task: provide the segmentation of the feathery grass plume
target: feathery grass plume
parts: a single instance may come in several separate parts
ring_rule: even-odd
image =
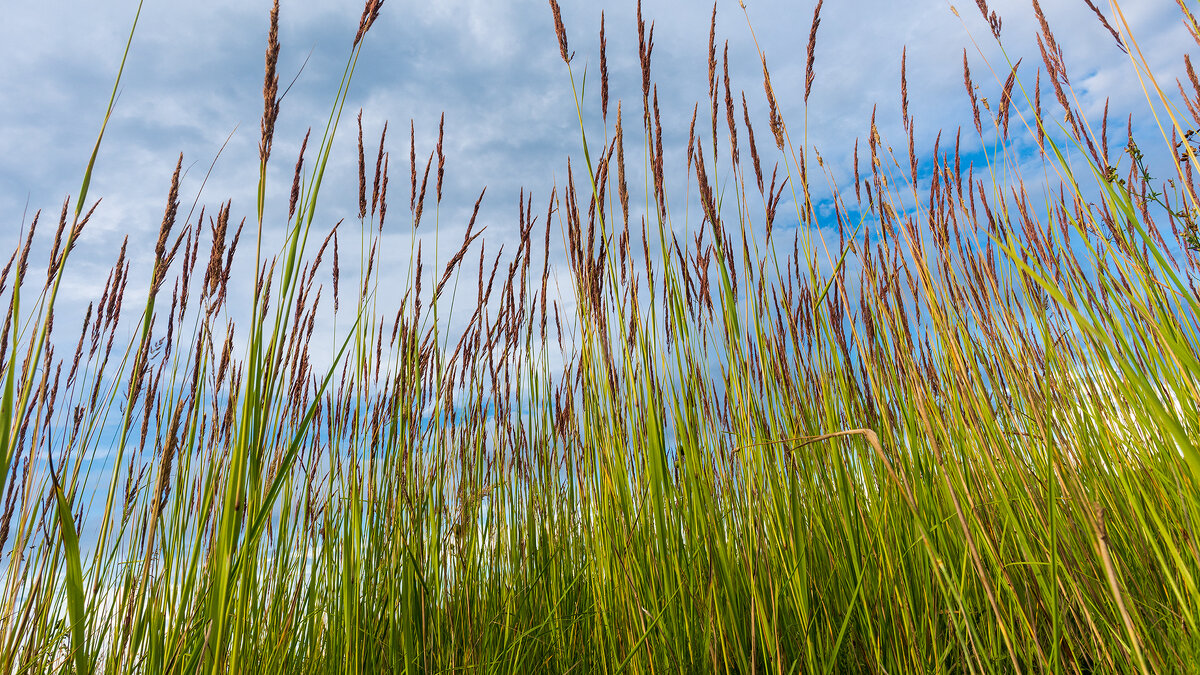
[[[1045,150],[1045,128],[1041,105],[1040,77],[1041,69],[1038,68],[1035,76],[1034,95],[1034,117],[1036,128],[1036,139],[1039,147],[1039,151],[1044,154]]]
[[[387,210],[387,202],[388,172],[390,156],[389,153],[384,153],[382,157],[382,176],[379,194],[379,216],[378,231],[382,232]]]
[[[1038,0],[1032,0],[1032,5],[1040,27],[1036,40],[1049,78],[1057,99],[1064,112],[1065,120],[1070,128],[1073,136],[1077,141],[1083,139],[1084,133],[1066,94],[1066,89],[1071,86],[1061,50],[1047,20]]]
[[[293,181],[289,197],[289,202],[288,219],[290,220],[295,215],[300,195],[300,186],[302,174],[304,156],[308,141],[311,134],[311,126],[307,131],[301,145],[294,171]]]
[[[714,2],[710,23],[708,73],[709,98],[711,105],[711,117],[712,145],[715,154],[718,147],[717,130],[719,90],[717,68],[715,21],[716,23],[716,2]],[[689,149],[689,159],[691,154]]]
[[[911,135],[912,120],[909,114],[909,102],[907,82],[906,53],[906,45],[902,50],[901,64],[900,69],[900,82],[902,125],[905,131]]]
[[[233,260],[235,256],[242,231],[246,222],[244,217],[234,234],[233,239],[228,248],[226,255],[224,270],[222,271],[217,298],[210,311],[210,314],[216,311],[224,304],[227,294]]]
[[[419,192],[417,196],[415,209],[413,219],[413,226],[415,230],[419,225],[421,220],[426,192],[427,183],[435,152],[431,152],[428,159],[421,182]]]
[[[177,165],[171,179],[167,203],[154,251],[155,255],[150,295],[154,297],[166,278],[167,269],[174,258],[182,241],[182,234],[178,237],[168,253],[167,246],[176,219],[179,203],[178,199],[180,175],[183,156],[181,152],[177,161]]]
[[[568,66],[573,58],[573,53],[568,54],[568,45],[565,27],[562,20],[560,7],[556,0],[549,0],[549,4],[552,11],[555,27],[555,31],[559,45],[561,58]]]
[[[861,205],[861,187],[862,181],[860,177],[858,148],[860,139],[856,138],[852,154],[852,162],[856,201]]]
[[[1092,0],[1084,0],[1085,4],[1093,11],[1103,26],[1112,36],[1118,47],[1124,53],[1129,54],[1119,33],[1113,27],[1101,11],[1096,6]]]
[[[705,218],[712,224],[714,231],[714,239],[720,242],[722,238],[718,230],[719,222],[716,205],[708,179],[704,164],[703,155],[704,155],[702,143],[698,143],[695,155],[695,161],[697,169],[696,176],[697,184]]]
[[[379,12],[385,0],[366,0],[358,29],[355,37],[353,41],[352,48],[357,47],[365,35],[377,19]]]
[[[367,211],[366,188],[366,171],[363,141],[362,118],[362,111],[360,108],[357,118],[357,126],[358,134],[357,139],[358,161],[358,188],[359,220],[365,219]]]
[[[657,90],[657,86],[655,83],[653,94],[654,142],[652,168],[655,190],[655,197],[657,201],[659,214],[662,219],[666,219],[666,193],[664,170],[664,157],[663,134],[659,109]]]
[[[331,275],[334,291],[334,311],[337,313],[340,295],[339,291],[340,271],[340,255],[337,231],[335,227],[333,242],[334,247],[333,252],[333,258]]]
[[[998,41],[1000,40],[1001,27],[1002,21],[998,14],[994,11],[990,10],[985,0],[976,0],[976,3],[983,17],[987,21],[995,39]]]
[[[747,131],[748,140],[751,152],[752,163],[755,173],[757,186],[761,196],[764,193],[763,175],[760,160],[758,154],[753,130],[749,115],[747,102],[744,91],[741,94],[744,117],[744,121]]]
[[[1176,0],[1176,3],[1180,10],[1183,17],[1183,22],[1198,45],[1200,45],[1200,24],[1182,0]]]
[[[1022,60],[1020,58],[1013,66],[1002,90],[997,116],[998,121],[1002,128],[1002,137],[1007,140],[1009,127],[1010,111],[1012,103],[1012,92],[1016,79],[1017,70]]]
[[[805,89],[804,102],[807,104],[811,89],[815,76],[814,68],[815,52],[815,47],[818,28],[820,24],[820,14],[824,0],[818,0],[817,4],[814,9],[806,53],[805,84]]]
[[[277,65],[280,48],[278,37],[278,28],[279,6],[278,0],[274,0],[270,15],[270,27],[268,37],[268,43],[265,55],[264,83],[263,88],[264,111],[260,123],[260,139],[259,150],[260,164],[265,166],[271,153],[275,128],[279,113]]]
[[[189,224],[185,230],[186,237],[183,244],[183,260],[178,281],[179,287],[178,318],[181,322],[187,313],[188,301],[190,297],[191,278],[196,269],[196,265],[198,261],[200,244],[202,238],[205,210],[202,206],[195,227]],[[172,341],[167,339],[168,351],[173,347]]]
[[[225,243],[228,226],[229,212],[231,208],[232,200],[229,200],[220,207],[216,221],[210,219],[211,241],[209,260],[201,286],[202,293],[206,296],[210,296],[215,293],[220,284],[223,271],[222,263],[225,251]]]
[[[609,104],[609,79],[607,59],[607,49],[604,14],[602,9],[600,19],[600,62],[601,84],[601,108],[602,120],[606,121]]]
[[[26,233],[24,244],[19,247],[19,254],[16,267],[17,272],[14,281],[14,289],[19,289],[22,285],[28,266],[29,255],[32,248],[33,240],[39,222],[41,211],[38,210],[33,217]]]
[[[964,47],[963,54],[963,69],[964,85],[970,99],[973,113],[973,120],[978,134],[982,137],[982,131],[981,116],[974,86],[972,82],[970,72],[966,51]]]
[[[415,121],[410,120],[410,212],[415,214],[416,208],[417,186],[417,174],[415,144]]]
[[[644,127],[649,135],[652,131],[651,127],[650,104],[651,63],[653,47],[653,34],[654,26],[652,21],[649,32],[647,32],[641,9],[641,0],[637,0],[636,13],[638,32],[638,52],[642,78],[641,77],[644,117]],[[710,79],[715,89],[715,80],[710,73]]]
[[[1200,79],[1198,79],[1189,55],[1184,55],[1185,70],[1188,76],[1188,80],[1192,86],[1192,94],[1190,95],[1184,91],[1182,82],[1177,79],[1177,86],[1192,117],[1193,121],[1200,120],[1200,106],[1197,105],[1196,95],[1200,90]]]
[[[445,115],[443,111],[440,120],[438,130],[438,138],[436,146],[436,152],[438,160],[437,164],[436,187],[436,200],[439,205],[442,200],[442,189],[444,172],[445,158],[443,152],[444,125]]]
[[[915,150],[915,131],[913,121],[909,114],[909,104],[907,82],[906,55],[906,47],[902,50],[901,67],[901,106],[903,127],[906,133],[910,168],[910,175],[914,185],[917,181],[917,175],[918,159]],[[802,179],[807,185],[807,179],[802,175]]]
[[[16,505],[16,488],[18,484],[24,481],[13,480],[8,482],[3,511],[0,515],[0,549],[4,549],[9,539],[12,520]],[[18,458],[14,458],[14,466],[16,465]],[[26,474],[28,471],[28,464],[26,461]]]
[[[54,235],[54,240],[49,257],[48,265],[47,284],[51,283],[55,275],[53,271],[59,252],[62,242],[62,235],[66,227],[67,214],[70,206],[70,199],[64,199],[60,215],[59,223]]]
[[[371,215],[373,216],[379,203],[380,191],[381,172],[385,153],[385,144],[388,122],[385,120],[383,128],[381,132],[373,181],[371,208]]]
[[[688,138],[689,139],[686,154],[688,160],[687,171],[689,175],[692,168],[692,163],[693,151],[696,139],[695,134],[695,124],[698,113],[698,103],[696,103],[694,107],[693,114],[689,127]]]
[[[20,246],[11,253],[8,261],[0,272],[0,294],[3,294],[7,287],[8,278],[15,262]]]
[[[737,141],[737,133],[728,67],[728,41],[726,41],[722,60],[723,68],[723,75],[725,91],[725,103],[726,119],[730,137],[730,157],[731,165],[735,167],[739,167],[739,157]]]
[[[624,154],[623,133],[621,102],[618,100],[616,129],[614,136],[615,140],[619,199],[621,205],[624,228],[628,229],[629,215],[629,194],[626,181]]]
[[[761,56],[763,71],[763,87],[768,102],[769,110],[769,125],[775,140],[777,148],[782,151],[784,147],[784,126],[782,118],[779,113],[778,108],[773,89],[771,85],[769,71],[767,66],[765,54]]]
[[[81,218],[77,218],[67,235],[65,243],[60,240],[62,230],[56,233],[54,245],[48,266],[48,273],[47,284],[49,285],[66,259],[73,250],[83,229],[89,221],[103,200],[97,199]],[[66,209],[65,205],[60,219],[61,227],[66,225]]]

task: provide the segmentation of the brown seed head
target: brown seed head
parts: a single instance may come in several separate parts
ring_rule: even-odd
[[[278,87],[278,78],[276,70],[280,46],[278,39],[278,25],[279,3],[275,0],[270,15],[270,27],[265,58],[265,71],[263,92],[264,104],[264,110],[260,126],[261,130],[260,143],[260,163],[265,165],[270,155],[275,125],[279,114]]]
[[[57,266],[60,261],[59,253],[62,243],[62,235],[65,230],[67,215],[69,208],[70,198],[64,199],[60,215],[59,224],[56,231],[48,265],[47,276],[47,282],[55,276]]]
[[[156,292],[165,278],[167,268],[181,244],[182,238],[177,239],[169,254],[166,249],[168,239],[175,222],[178,208],[178,197],[180,174],[183,156],[181,152],[172,179],[168,197],[168,203],[160,229],[159,237],[155,247],[155,262],[151,290],[152,294]]]
[[[724,47],[723,62],[723,75],[725,90],[725,100],[724,98],[727,125],[729,129],[731,148],[731,161],[733,166],[738,166],[739,162],[739,157],[737,141],[736,123],[735,119],[728,67],[728,42],[727,40]]]
[[[1041,33],[1050,52],[1055,54],[1059,53],[1059,49],[1044,13],[1038,0],[1032,0],[1032,4],[1041,29]]]
[[[782,119],[778,111],[778,107],[770,80],[770,76],[766,61],[765,54],[762,57],[763,73],[764,79],[763,84],[769,107],[769,124],[779,150],[782,151],[784,147],[784,127]]]
[[[410,211],[415,213],[416,205],[416,167],[415,144],[415,123],[410,119],[410,183],[411,187],[410,198]]]
[[[444,170],[443,138],[444,136],[444,111],[439,124],[438,139],[436,147],[436,151],[438,159],[436,182],[436,198],[439,205],[442,200],[442,190]]]
[[[340,263],[340,255],[338,239],[335,227],[333,243],[334,244],[333,257],[332,279],[334,290],[334,306],[335,314],[338,309],[339,299]]]
[[[813,68],[815,52],[815,45],[817,33],[820,22],[820,12],[823,4],[823,0],[819,0],[814,10],[813,16],[807,48],[806,72],[805,77],[805,92],[804,101],[807,103],[815,75]]]
[[[710,98],[715,98],[716,92],[716,61],[715,38],[715,25],[717,5],[714,1],[710,26],[708,71],[709,91]]]
[[[25,243],[21,249],[21,253],[17,263],[17,272],[14,283],[14,288],[19,288],[27,270],[28,264],[28,259],[32,244],[32,240],[36,231],[40,215],[40,209],[34,215],[28,231],[26,237]]]
[[[964,47],[963,56],[964,84],[971,102],[974,118],[974,122],[978,133],[982,136],[982,129],[980,113],[978,102],[975,92],[975,89],[971,79],[966,51]]]
[[[429,174],[434,154],[431,152],[426,165],[414,213],[414,228],[418,227],[421,219]]]
[[[748,112],[748,108],[744,92],[742,92],[742,97],[744,120],[747,130],[753,166],[760,195],[764,193],[763,177],[760,160],[758,155],[753,131]]]
[[[608,70],[606,54],[606,41],[604,12],[602,10],[601,15],[600,40],[600,55],[601,89],[602,119],[606,121],[609,99],[609,87]]]
[[[311,128],[310,126],[303,141],[298,157],[294,173],[294,177],[289,200],[289,219],[295,214],[300,192],[300,183],[302,172],[304,155],[309,137],[311,133]]]
[[[693,152],[695,141],[695,124],[698,112],[698,102],[694,108],[693,115],[689,129],[689,139],[686,153],[688,165],[687,164],[688,170],[690,173],[692,162]]]
[[[644,121],[648,130],[650,126],[650,111],[649,106],[651,62],[653,47],[653,34],[654,26],[651,22],[649,33],[647,33],[641,11],[641,0],[639,0],[637,6],[637,13],[639,48],[639,62],[641,67],[644,116]]]
[[[574,55],[568,53],[568,43],[564,25],[561,16],[561,11],[557,0],[549,0],[555,25],[555,29],[559,44],[561,56],[564,62],[569,65]]]
[[[387,205],[386,196],[388,184],[388,172],[390,153],[384,153],[382,161],[383,165],[381,183],[379,195],[379,231],[383,231],[382,230],[386,215]]]
[[[998,118],[1002,126],[1003,132],[1003,136],[1007,139],[1009,125],[1012,97],[1012,92],[1015,82],[1016,73],[1021,61],[1020,59],[1014,65],[1006,82],[1002,91],[998,113]]]
[[[618,100],[617,117],[617,122],[615,135],[616,139],[616,151],[619,192],[619,196],[622,208],[624,222],[626,227],[628,226],[629,211],[628,202],[629,198],[625,175],[625,171],[623,147],[623,134],[621,110],[621,104]]]
[[[363,14],[360,19],[360,25],[353,42],[352,47],[357,47],[364,36],[374,23],[385,0],[367,0],[364,6]]]
[[[664,171],[664,149],[662,137],[663,135],[657,95],[657,86],[654,85],[653,104],[655,131],[655,159],[653,166],[657,198],[661,217],[665,220],[666,216],[666,203]]]
[[[216,291],[220,283],[223,270],[222,263],[225,251],[225,244],[231,201],[222,205],[215,223],[210,220],[210,225],[212,236],[212,243],[210,251],[210,259],[206,271],[203,283],[203,289],[206,295]]]
[[[1038,68],[1035,79],[1035,87],[1034,110],[1038,143],[1040,148],[1044,153],[1045,130],[1041,107],[1040,82],[1040,70]]]
[[[376,210],[380,194],[380,183],[382,167],[384,156],[384,149],[387,130],[387,123],[386,120],[381,134],[377,156],[373,185],[371,210],[373,215]]]
[[[716,154],[718,143],[717,126],[719,107],[719,80],[716,68],[717,64],[715,44],[715,14],[716,8],[714,4],[709,40],[709,69],[708,73],[709,83],[709,94],[711,113],[711,137],[714,154]]]
[[[365,158],[364,152],[362,122],[362,111],[361,107],[357,117],[358,138],[357,136],[358,162],[359,211],[359,220],[365,219],[367,206],[366,193]]]

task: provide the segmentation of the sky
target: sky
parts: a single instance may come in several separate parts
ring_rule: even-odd
[[[446,0],[432,3],[388,0],[366,40],[332,157],[317,221],[325,229],[341,218],[355,220],[357,206],[354,116],[361,107],[367,146],[372,147],[387,119],[394,183],[383,254],[385,275],[405,267],[411,234],[406,201],[409,122],[414,125],[418,158],[433,150],[440,114],[445,114],[446,186],[436,223],[428,214],[418,235],[443,251],[456,249],[476,196],[488,186],[480,217],[489,249],[516,238],[518,191],[523,187],[534,195],[535,212],[544,214],[550,188],[565,183],[566,156],[582,156],[569,70],[560,59],[550,8],[545,1]],[[981,94],[997,101],[1010,59],[1024,58],[1021,73],[1030,78],[1041,63],[1034,41],[1037,23],[1027,2],[993,0],[990,5],[1002,18],[1002,52],[972,0],[832,0],[824,5],[815,53],[815,78],[807,108],[803,100],[805,55],[814,2],[770,0],[718,0],[717,40],[728,40],[731,80],[747,96],[766,165],[784,159],[771,148],[757,45],[765,52],[782,112],[796,142],[806,133],[841,186],[851,187],[851,151],[856,139],[866,139],[872,107],[878,106],[879,127],[886,140],[900,148],[900,58],[907,49],[907,78],[919,152],[929,152],[936,132],[963,126],[967,152],[979,150],[962,81],[962,54],[965,47]],[[81,307],[97,295],[125,235],[130,236],[135,265],[147,272],[173,168],[181,152],[187,172],[180,192],[183,215],[195,201],[212,209],[232,198],[234,219],[253,219],[263,62],[270,4],[267,0],[213,0],[196,4],[146,0],[133,41],[118,101],[97,162],[89,199],[103,198],[69,268],[63,301]],[[53,222],[66,195],[77,194],[137,7],[137,0],[20,0],[5,7],[0,40],[0,250],[11,251],[35,209]],[[310,0],[281,3],[279,72],[282,90],[300,73],[283,100],[269,177],[268,199],[276,210],[285,207],[297,150],[306,128],[324,125],[357,28],[361,3]],[[646,0],[642,14],[655,23],[653,65],[664,120],[668,165],[682,168],[692,105],[707,98],[707,46],[711,5],[677,0]],[[1129,60],[1080,0],[1042,0],[1085,108],[1097,117],[1109,96],[1115,120],[1135,115],[1135,129],[1154,131]],[[627,128],[641,117],[635,1],[561,1],[577,84],[588,66],[587,122],[595,145],[603,135],[596,110],[600,14],[605,15],[612,97],[625,100]],[[1183,75],[1179,54],[1195,46],[1168,0],[1138,0],[1123,7],[1132,29],[1163,83]],[[684,190],[682,172],[667,178],[672,192]],[[266,227],[277,234],[284,220],[274,216]],[[1111,16],[1107,0],[1096,3]]]

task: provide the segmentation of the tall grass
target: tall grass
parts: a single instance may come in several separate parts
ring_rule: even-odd
[[[417,242],[406,288],[381,290],[376,256],[388,206],[388,150],[358,148],[362,263],[357,279],[341,273],[338,229],[317,219],[317,199],[361,47],[383,2],[368,0],[325,130],[297,160],[283,248],[269,250],[266,177],[277,115],[278,3],[270,14],[256,220],[237,226],[230,202],[178,224],[179,168],[172,180],[145,299],[125,296],[132,269],[124,248],[84,318],[54,316],[57,289],[88,221],[89,165],[80,194],[62,209],[44,281],[29,275],[35,219],[0,276],[9,303],[0,358],[0,479],[3,487],[0,670],[7,672],[743,672],[999,673],[1188,672],[1200,661],[1197,523],[1200,512],[1196,156],[1200,86],[1193,77],[1174,99],[1154,79],[1115,1],[1103,16],[1144,84],[1174,161],[1149,168],[1130,131],[1110,150],[1108,119],[1090,120],[1076,103],[1057,43],[1035,0],[1042,60],[1032,85],[1013,65],[994,110],[978,101],[966,55],[963,72],[988,166],[962,165],[961,138],[918,152],[905,103],[906,154],[894,155],[871,119],[865,148],[854,147],[854,194],[831,185],[833,216],[817,217],[815,152],[785,124],[763,60],[769,119],[755,130],[746,100],[737,106],[712,28],[705,116],[694,116],[684,166],[667,166],[652,67],[653,29],[637,12],[642,105],[611,104],[601,28],[601,130],[584,127],[585,107],[598,103],[576,89],[583,149],[544,208],[522,195],[516,251],[487,252],[473,215],[459,252],[426,268]],[[411,146],[408,224],[392,210],[388,231],[427,224],[442,200],[442,142],[423,166]],[[1012,132],[1029,134],[1049,187],[1028,191]],[[335,355],[312,344],[313,331],[334,314],[343,315]],[[556,3],[550,1],[567,78],[579,76]],[[230,278],[252,240],[255,279]],[[818,2],[807,54],[806,99],[821,8]],[[1200,28],[1182,4],[1183,19],[1200,43]],[[694,201],[667,203],[683,187]]]

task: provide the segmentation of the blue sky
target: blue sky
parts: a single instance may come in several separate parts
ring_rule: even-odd
[[[389,119],[393,169],[393,206],[385,232],[406,242],[383,255],[398,267],[408,256],[405,202],[409,119],[415,124],[419,157],[432,149],[440,113],[446,113],[446,196],[440,214],[442,249],[455,248],[475,198],[485,184],[489,191],[481,214],[490,250],[515,236],[517,193],[522,186],[534,193],[535,211],[543,213],[551,185],[565,182],[566,156],[582,155],[567,69],[559,58],[550,10],[543,1],[460,0],[418,3],[389,0],[368,39],[346,109],[362,109],[368,147]],[[184,3],[147,0],[132,48],[118,104],[97,164],[91,195],[105,200],[84,235],[64,291],[66,303],[84,303],[96,295],[124,235],[131,235],[136,263],[146,270],[158,226],[172,169],[181,151],[188,172],[180,195],[184,214],[196,198],[204,175],[227,136],[233,135],[198,200],[212,208],[231,198],[235,219],[253,216],[263,59],[269,2],[236,0]],[[808,134],[845,190],[851,188],[850,153],[856,138],[865,140],[872,106],[878,105],[880,131],[901,151],[899,78],[901,50],[907,47],[909,90],[919,149],[929,149],[936,131],[964,125],[964,139],[974,136],[962,82],[961,51],[966,48],[981,95],[997,99],[1008,66],[973,1],[964,0],[956,7],[942,0],[842,0],[825,3],[816,52],[816,77],[807,113]],[[0,24],[0,212],[0,250],[15,246],[25,208],[56,216],[65,195],[76,194],[138,3],[49,0],[11,4]],[[281,3],[281,88],[308,63],[281,105],[267,199],[285,206],[296,152],[306,127],[323,125],[362,10],[358,3],[313,0]],[[735,0],[718,2],[718,40],[728,39],[733,88],[746,90],[766,164],[779,159],[770,148],[758,58],[746,13],[771,67],[773,83],[794,141],[802,138],[804,56],[814,2],[747,0],[745,15]],[[681,167],[692,105],[706,97],[707,36],[711,4],[646,0],[643,15],[656,22],[654,68],[666,130],[668,166]],[[1043,0],[1085,108],[1097,116],[1108,95],[1115,120],[1133,113],[1145,130],[1143,95],[1127,59],[1082,1]],[[578,81],[584,64],[597,85],[599,18],[605,11],[613,99],[623,98],[634,124],[641,114],[634,3],[562,1]],[[1127,2],[1126,16],[1164,84],[1183,74],[1177,57],[1191,42],[1171,1]],[[318,217],[325,227],[357,212],[353,112],[344,118]],[[1003,45],[1030,80],[1040,63],[1033,37],[1037,26],[1028,2],[990,2],[1003,19]],[[682,175],[667,178],[673,192],[684,190]],[[596,111],[595,86],[589,86],[589,110]],[[423,223],[421,236],[433,237],[435,227]]]

